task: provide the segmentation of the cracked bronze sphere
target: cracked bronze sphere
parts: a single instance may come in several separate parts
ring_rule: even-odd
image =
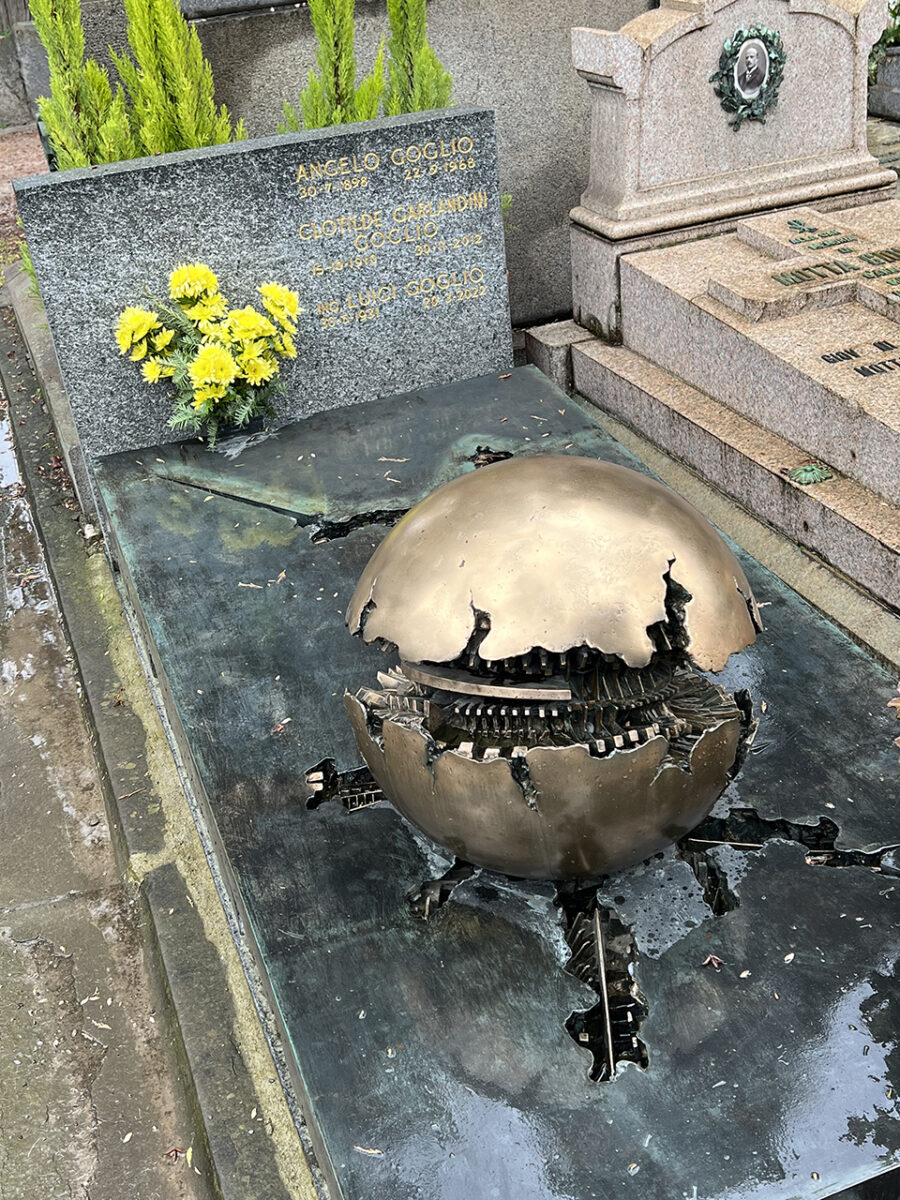
[[[473,471],[438,488],[401,519],[370,559],[351,600],[346,620],[351,631],[399,653],[399,663],[344,702],[363,758],[388,800],[426,835],[464,860],[514,876],[555,879],[595,876],[638,862],[688,832],[707,814],[739,762],[751,728],[749,697],[730,697],[694,670],[719,671],[732,653],[751,643],[761,625],[745,574],[719,535],[694,508],[659,483],[635,471],[582,457],[548,455],[515,458]]]

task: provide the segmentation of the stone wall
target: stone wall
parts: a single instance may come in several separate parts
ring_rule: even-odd
[[[502,190],[514,198],[506,220],[511,308],[514,325],[534,324],[572,311],[568,215],[587,184],[590,125],[589,91],[571,66],[570,28],[581,25],[616,29],[651,5],[651,0],[560,0],[552,6],[541,0],[429,0],[429,40],[455,78],[455,102],[490,106],[496,113]],[[284,98],[295,103],[314,59],[315,46],[306,5],[290,5],[198,20],[197,27],[214,73],[220,99],[246,121],[251,137],[274,133]],[[107,43],[119,48],[125,41],[121,0],[81,0],[88,52],[104,58]],[[366,69],[387,26],[384,0],[357,0],[357,58]],[[186,11],[208,11],[239,7],[243,0],[184,0]]]
[[[30,116],[14,30],[18,23],[28,18],[27,0],[0,0],[0,127],[13,126],[30,121]]]
[[[883,117],[893,121],[900,121],[900,46],[894,46],[889,49],[879,66],[876,84],[869,89],[868,108],[870,114]]]

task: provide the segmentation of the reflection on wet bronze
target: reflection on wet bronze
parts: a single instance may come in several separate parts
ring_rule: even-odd
[[[759,625],[756,606],[743,571],[721,538],[697,511],[660,484],[634,471],[590,459],[550,455],[504,461],[457,478],[432,493],[401,520],[371,557],[351,600],[347,620],[352,632],[400,651],[400,664],[379,675],[378,684],[344,700],[362,756],[377,783],[401,813],[438,843],[472,863],[528,878],[580,878],[634,864],[689,831],[708,813],[735,768],[750,734],[749,700],[732,698],[694,670],[721,670],[730,655],[753,641]]]

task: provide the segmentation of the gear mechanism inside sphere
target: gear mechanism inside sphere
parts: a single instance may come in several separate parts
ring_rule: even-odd
[[[751,729],[749,696],[732,697],[700,673],[720,671],[731,655],[751,643],[762,626],[745,574],[720,536],[692,506],[644,474],[593,459],[550,455],[510,459],[470,472],[436,489],[401,519],[370,558],[351,600],[346,620],[351,631],[398,653],[400,660],[373,685],[344,700],[363,759],[384,793],[400,812],[434,841],[465,860],[513,876],[554,879],[588,877],[633,865],[685,834],[706,816],[739,763]]]

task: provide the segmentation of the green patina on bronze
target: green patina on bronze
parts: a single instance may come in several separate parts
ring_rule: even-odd
[[[782,81],[786,57],[780,34],[761,25],[752,25],[748,28],[737,30],[732,38],[725,41],[719,60],[719,69],[709,78],[724,110],[732,115],[729,123],[736,133],[745,120],[754,120],[765,123],[768,110],[777,104],[778,92]],[[739,90],[736,78],[736,68],[743,46],[750,40],[757,40],[763,44],[768,58],[768,69],[757,95],[749,99]]]
[[[802,464],[788,472],[788,477],[791,481],[804,486],[823,482],[833,478],[833,472],[821,463],[811,462]]]

